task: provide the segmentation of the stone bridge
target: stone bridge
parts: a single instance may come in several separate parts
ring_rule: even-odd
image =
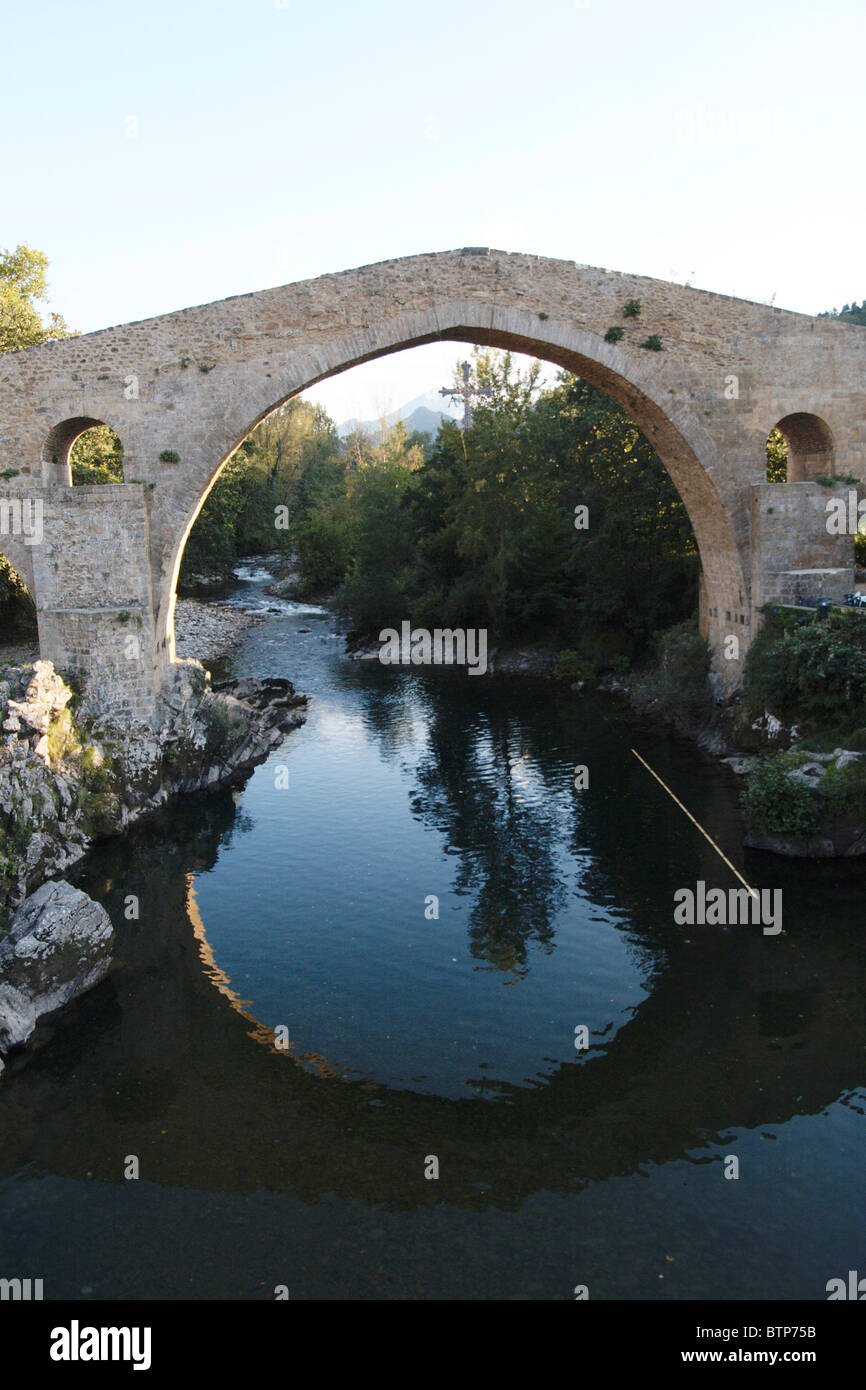
[[[47,344],[0,357],[0,548],[25,579],[37,606],[41,655],[84,676],[89,706],[122,719],[149,719],[173,665],[175,585],[187,534],[220,470],[253,426],[293,395],[341,370],[405,348],[442,339],[525,352],[561,366],[600,387],[625,409],[657,449],[688,511],[701,557],[701,621],[722,686],[735,688],[761,604],[803,592],[837,597],[853,583],[853,540],[827,534],[825,505],[830,492],[816,477],[866,478],[866,333],[855,324],[810,317],[658,280],[527,255],[470,248],[393,260]],[[124,484],[73,488],[68,455],[77,436],[99,422],[110,426],[124,444]],[[789,443],[789,485],[767,484],[765,450],[768,433],[777,425]],[[630,300],[641,306],[635,317],[623,313]]]

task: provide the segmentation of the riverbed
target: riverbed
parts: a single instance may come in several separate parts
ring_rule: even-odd
[[[245,566],[228,602],[259,615],[214,675],[286,676],[311,699],[307,720],[237,789],[192,799],[89,855],[75,880],[108,908],[118,935],[112,977],[41,1031],[38,1051],[5,1079],[0,1118],[0,1274],[43,1278],[46,1298],[267,1298],[286,1285],[292,1298],[572,1299],[579,1284],[595,1299],[824,1299],[827,1280],[863,1266],[866,948],[861,924],[865,868],[790,862],[743,851],[736,780],[726,768],[608,699],[563,692],[547,682],[386,667],[349,658],[332,613],[267,595],[268,570]],[[657,771],[753,886],[783,891],[783,930],[674,924],[674,893],[699,881],[727,888],[735,882],[719,856],[634,757],[633,748]],[[575,768],[586,767],[589,785],[575,789]]]

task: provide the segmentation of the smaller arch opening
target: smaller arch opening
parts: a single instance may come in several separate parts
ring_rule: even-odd
[[[56,479],[67,484],[86,485],[120,483],[124,481],[122,443],[114,430],[104,422],[93,417],[71,417],[54,427],[46,438],[42,453],[42,463],[53,472]]]
[[[831,430],[824,420],[813,414],[797,411],[782,418],[770,432],[767,442],[767,481],[772,482],[804,482],[835,475],[835,446]]]
[[[38,647],[36,608],[29,590],[24,580],[4,554],[0,552],[0,663],[17,661],[27,659]]]

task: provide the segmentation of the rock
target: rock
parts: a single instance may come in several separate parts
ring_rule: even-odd
[[[840,769],[863,760],[866,754],[848,750],[838,750],[836,761],[836,767]]]
[[[809,763],[792,770],[788,774],[789,780],[799,782],[811,788],[819,786],[827,769],[821,763]]]
[[[197,601],[193,599],[179,599],[176,605],[175,622],[177,655],[182,656],[194,656],[202,660],[211,660],[230,651],[240,633],[247,628],[258,625],[266,619],[264,613],[253,613],[231,606]]]
[[[738,776],[747,774],[757,762],[757,758],[753,756],[734,755],[720,759],[723,763],[730,767],[733,773]]]
[[[110,969],[114,932],[106,910],[64,880],[45,883],[21,904],[11,921],[9,935],[0,948],[0,1047],[4,1052],[27,1041],[41,1017],[65,1005],[103,979]]]
[[[784,726],[781,721],[768,710],[763,715],[758,717],[751,725],[752,729],[764,734],[768,740],[774,742],[778,740],[785,731]]]
[[[266,587],[266,593],[271,596],[279,598],[290,598],[292,595],[297,582],[295,575],[289,575],[289,576],[275,581],[274,583]]]

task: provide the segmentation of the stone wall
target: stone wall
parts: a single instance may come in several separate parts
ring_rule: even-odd
[[[61,671],[82,677],[88,705],[96,712],[123,720],[147,721],[151,716],[155,691],[154,626],[149,564],[148,492],[140,484],[65,488],[30,486],[26,495],[32,511],[41,516],[41,539],[30,547],[29,584],[37,602],[40,649]]]
[[[849,488],[843,484],[830,487],[814,482],[764,484],[752,488],[752,591],[755,608],[770,602],[797,603],[800,596],[808,600],[830,598],[839,601],[854,587],[854,544],[852,535],[833,535],[827,529],[827,502],[833,498],[847,499]]]

